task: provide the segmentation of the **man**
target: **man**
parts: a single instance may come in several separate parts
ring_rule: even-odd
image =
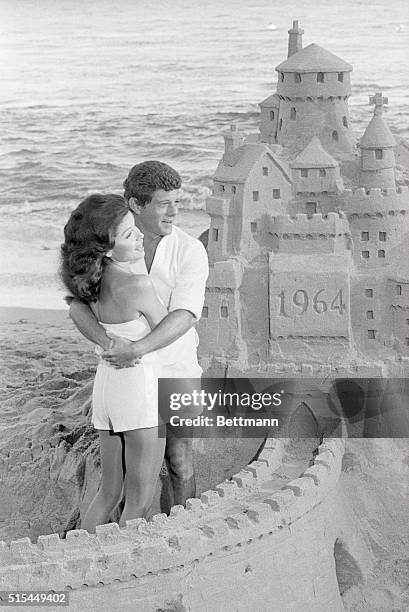
[[[175,378],[199,378],[202,371],[197,361],[196,349],[198,340],[194,325],[201,315],[208,269],[207,255],[202,243],[174,225],[179,201],[181,182],[179,174],[168,165],[158,161],[145,161],[133,167],[124,183],[124,196],[134,214],[135,224],[143,232],[146,269],[159,297],[168,308],[169,313],[154,330],[144,338],[134,342],[121,338],[110,339],[87,305],[74,299],[70,306],[70,315],[77,327],[85,337],[104,348],[103,358],[117,367],[130,366],[147,353],[162,348],[183,337],[183,352],[177,362],[165,365],[162,377]],[[165,456],[173,490],[173,504],[184,504],[187,498],[194,497],[196,488],[193,467],[192,442],[191,437],[181,437],[180,426],[177,432],[168,424]]]

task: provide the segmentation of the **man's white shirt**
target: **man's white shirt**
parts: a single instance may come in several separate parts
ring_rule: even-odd
[[[203,307],[206,282],[209,273],[207,253],[202,243],[197,239],[192,237],[177,226],[173,226],[171,234],[162,237],[157,247],[149,274],[158,296],[170,312],[180,309],[190,311],[195,316],[196,320],[200,319]],[[170,365],[178,362],[197,364],[196,348],[198,344],[198,336],[194,327],[166,348],[161,350],[161,359]],[[139,273],[147,273],[146,266],[138,262],[132,266],[133,271]],[[189,372],[184,375],[189,378]]]

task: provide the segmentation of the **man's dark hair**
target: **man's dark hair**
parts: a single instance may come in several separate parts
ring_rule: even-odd
[[[140,206],[144,206],[151,201],[154,192],[159,189],[167,191],[178,189],[181,187],[181,178],[177,171],[165,163],[158,161],[146,161],[134,166],[129,173],[123,184],[124,190],[124,199],[129,202],[129,198],[134,197]]]

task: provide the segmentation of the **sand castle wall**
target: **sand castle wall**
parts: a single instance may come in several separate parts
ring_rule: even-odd
[[[409,188],[403,185],[398,187],[384,188],[386,189],[376,188],[366,189],[362,187],[354,190],[345,189],[340,197],[342,201],[341,209],[349,216],[367,214],[380,214],[383,216],[389,215],[391,211],[400,212],[401,209],[407,212],[409,209]]]
[[[271,217],[268,229],[272,241],[271,245],[273,252],[280,252],[301,256],[310,253],[341,253],[347,250],[348,242],[345,238],[350,237],[350,229],[347,219],[338,213],[332,211],[326,215],[318,214],[307,215],[302,213],[292,216],[286,215]]]
[[[71,609],[98,609],[98,600],[103,600],[105,608],[131,610],[136,601],[146,611],[162,609],[195,610],[237,610],[302,611],[343,610],[338,582],[342,563],[339,549],[354,557],[357,568],[353,580],[363,581],[362,563],[368,560],[366,550],[360,546],[353,518],[344,503],[338,486],[345,445],[344,439],[331,439],[322,444],[312,466],[306,469],[302,476],[287,483],[282,489],[268,494],[268,484],[282,461],[283,445],[280,440],[269,440],[257,460],[240,471],[233,478],[202,494],[200,499],[190,499],[185,507],[174,506],[169,516],[157,514],[149,524],[143,519],[130,520],[122,530],[115,523],[98,527],[95,536],[83,530],[71,530],[64,541],[56,534],[39,537],[36,545],[27,538],[0,545],[0,583],[2,589],[71,589]]]

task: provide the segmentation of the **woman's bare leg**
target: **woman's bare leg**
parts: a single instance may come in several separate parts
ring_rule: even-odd
[[[153,427],[123,432],[125,448],[125,479],[124,483],[125,495],[125,504],[119,525],[124,526],[127,520],[144,517],[152,502],[164,453],[165,438],[158,438],[158,427]]]
[[[82,528],[94,533],[96,525],[106,524],[112,511],[120,500],[123,486],[123,467],[122,463],[123,447],[123,443],[122,434],[115,434],[111,432],[103,430],[98,430],[100,442],[100,451],[102,475],[99,489],[87,510],[81,524]]]

